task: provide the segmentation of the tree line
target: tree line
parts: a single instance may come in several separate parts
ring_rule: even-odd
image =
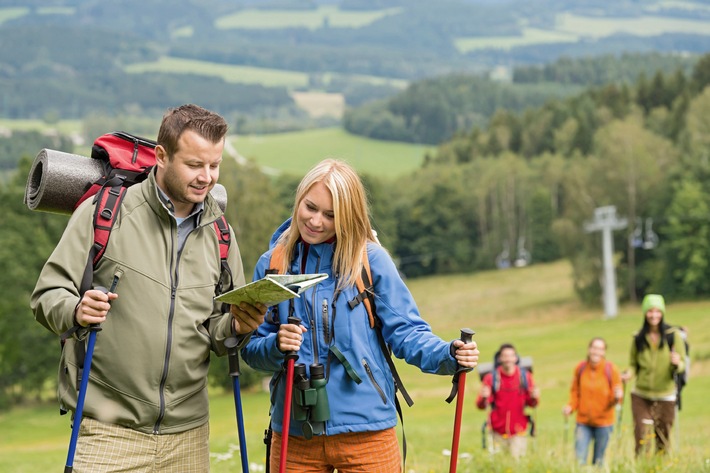
[[[617,57],[610,55],[588,58],[573,58],[565,57],[545,66],[518,66],[513,69],[511,83],[495,81],[486,76],[460,73],[414,82],[404,91],[396,95],[349,109],[343,117],[343,127],[352,133],[377,139],[432,144],[438,144],[449,139],[458,130],[485,126],[497,111],[520,112],[528,108],[536,108],[550,101],[578,94],[585,87],[611,84],[631,86],[637,81],[653,76],[653,81],[664,80],[656,71],[677,71],[679,83],[674,87],[683,88],[683,77],[690,73],[698,57],[684,57],[654,53],[642,54],[627,53]],[[658,93],[675,95],[668,83],[651,82],[639,86],[647,89],[638,100],[646,107],[652,107]]]
[[[661,73],[629,85],[608,84],[522,112],[498,111],[486,126],[463,129],[427,156],[421,169],[400,179],[384,180],[376,176],[364,175],[372,207],[372,220],[380,238],[407,277],[466,272],[567,258],[572,262],[575,287],[581,299],[591,304],[600,304],[601,246],[599,235],[585,233],[583,224],[593,218],[595,208],[613,204],[630,225],[614,233],[620,297],[629,301],[648,291],[661,292],[669,299],[704,297],[710,284],[710,249],[706,242],[710,229],[710,66],[710,54],[700,59],[690,74]],[[22,200],[31,158],[26,155],[13,179],[0,186],[0,202],[6,214],[0,231],[0,283],[4,296],[0,302],[0,407],[39,395],[54,377],[58,355],[57,338],[33,321],[27,304],[40,269],[62,233],[67,217],[28,211]],[[235,228],[248,275],[260,254],[266,250],[271,233],[290,213],[295,187],[301,176],[268,177],[252,164],[241,165],[225,159],[220,179],[229,192],[228,218]],[[216,379],[226,379],[218,362]]]

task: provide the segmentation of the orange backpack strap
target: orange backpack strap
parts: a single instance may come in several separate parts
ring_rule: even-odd
[[[282,245],[275,245],[270,257],[269,268],[265,271],[267,275],[268,274],[283,274],[286,272],[286,268],[283,267],[283,256],[286,248]]]

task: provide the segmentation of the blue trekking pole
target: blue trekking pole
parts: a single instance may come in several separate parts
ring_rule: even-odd
[[[64,473],[71,473],[73,470],[73,462],[82,418],[90,371],[97,334],[101,329],[100,324],[93,324],[88,327],[89,332],[84,365],[74,418],[72,424],[72,431],[68,453]],[[114,279],[113,283],[110,290],[100,286],[95,288],[107,294],[115,291],[119,279]]]
[[[225,345],[227,349],[229,364],[229,374],[232,378],[238,430],[241,461],[243,473],[249,473],[249,467],[247,453],[246,438],[244,428],[244,424],[239,377],[240,375],[238,352],[237,346],[239,341],[234,337],[230,337],[225,340]]]

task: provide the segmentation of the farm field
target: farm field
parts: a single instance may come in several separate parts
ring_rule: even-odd
[[[458,50],[463,53],[480,49],[506,49],[537,44],[560,43],[572,43],[585,39],[598,39],[617,34],[627,34],[641,36],[653,36],[668,33],[681,33],[705,35],[710,34],[710,22],[701,20],[685,19],[675,19],[646,15],[637,17],[621,18],[606,17],[602,18],[566,13],[561,13],[556,16],[554,28],[546,29],[526,27],[521,29],[522,35],[510,36],[462,37],[455,40],[455,44]]]
[[[155,72],[179,74],[190,74],[219,77],[227,82],[249,84],[256,84],[269,87],[278,86],[290,89],[304,89],[308,87],[310,74],[303,72],[258,67],[235,65],[166,56],[162,56],[156,61],[130,64],[124,68],[127,73],[136,74]],[[328,84],[332,80],[340,77],[344,77],[373,85],[389,85],[403,89],[408,82],[401,79],[354,74],[324,73],[321,78],[324,84]]]
[[[27,131],[31,130],[46,131],[56,130],[57,131],[64,134],[72,134],[81,132],[82,126],[82,120],[61,120],[56,123],[51,124],[39,119],[4,119],[0,118],[0,130],[4,129],[11,130]]]
[[[461,327],[475,329],[483,360],[488,362],[501,342],[513,342],[521,355],[533,357],[535,381],[541,388],[541,404],[533,414],[537,424],[537,436],[530,442],[528,456],[518,464],[500,455],[493,456],[482,449],[481,427],[486,414],[475,409],[474,402],[481,383],[475,370],[467,378],[458,471],[558,473],[589,471],[575,466],[572,452],[573,422],[565,423],[560,410],[566,401],[575,363],[584,357],[587,343],[592,336],[603,336],[609,343],[608,358],[622,368],[626,367],[631,334],[640,327],[642,317],[638,305],[622,305],[616,318],[604,320],[601,309],[582,308],[575,298],[569,276],[572,270],[566,261],[506,270],[415,279],[408,282],[423,315],[443,339],[457,338]],[[690,303],[668,304],[668,321],[688,326],[693,357],[690,381],[683,398],[683,407],[673,433],[673,440],[678,446],[676,453],[661,459],[633,459],[632,430],[629,396],[625,396],[621,429],[615,432],[607,453],[608,466],[598,471],[690,473],[710,471],[710,449],[706,441],[710,434],[710,415],[706,407],[705,394],[710,387],[710,300]],[[419,370],[397,361],[404,383],[416,403],[412,408],[404,407],[404,426],[408,451],[406,469],[408,473],[448,472],[449,458],[446,453],[450,448],[455,405],[443,402],[451,387],[450,378],[422,374]],[[64,463],[69,439],[69,418],[58,416],[56,404],[50,403],[18,409],[0,415],[0,472],[27,473],[56,470]],[[232,393],[214,391],[211,396],[211,452],[213,473],[241,471]],[[268,394],[257,388],[242,395],[250,471],[263,471],[265,450],[261,437],[268,423]]]
[[[340,128],[325,128],[297,132],[262,135],[233,136],[231,142],[241,156],[252,160],[261,166],[266,173],[273,173],[283,172],[301,174],[313,165],[326,157],[332,157],[346,160],[360,172],[386,177],[392,177],[402,175],[419,167],[423,161],[424,154],[430,148],[420,145],[374,140],[350,134]]]
[[[389,15],[397,14],[402,8],[390,8],[378,10],[352,11],[344,11],[333,5],[321,5],[317,8],[301,11],[297,10],[255,9],[248,9],[222,17],[216,21],[215,26],[221,29],[258,29],[305,28],[313,30],[326,26],[340,28],[357,28],[365,26],[377,20]]]

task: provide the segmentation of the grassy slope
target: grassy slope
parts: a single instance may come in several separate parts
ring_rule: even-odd
[[[483,361],[488,361],[500,343],[510,341],[517,345],[522,355],[533,357],[536,381],[542,389],[542,402],[537,411],[538,435],[526,460],[518,466],[498,456],[494,461],[481,448],[480,428],[485,416],[473,405],[480,382],[475,372],[467,377],[464,416],[461,437],[459,472],[488,471],[573,472],[571,426],[566,438],[560,409],[565,402],[575,363],[584,357],[586,344],[592,336],[601,335],[609,342],[608,358],[625,368],[631,333],[640,327],[641,317],[638,306],[623,306],[617,319],[603,320],[600,310],[583,309],[575,300],[569,278],[570,268],[565,262],[513,270],[417,279],[408,282],[423,315],[432,325],[434,331],[445,339],[457,338],[461,327],[468,326],[476,330]],[[684,395],[684,407],[679,420],[680,454],[666,459],[659,465],[633,462],[631,420],[628,395],[625,401],[621,436],[614,437],[609,449],[610,471],[649,471],[688,472],[705,471],[705,462],[710,456],[706,440],[710,435],[710,416],[705,406],[705,394],[710,387],[710,322],[705,316],[710,306],[708,302],[668,304],[669,322],[687,325],[690,331],[693,354],[692,377]],[[448,470],[448,457],[441,453],[450,447],[455,406],[443,402],[450,388],[450,378],[425,375],[398,360],[399,370],[416,403],[413,408],[403,407],[408,448],[407,470],[413,472],[439,472]],[[53,405],[19,409],[0,415],[0,472],[30,473],[58,468],[65,460],[70,431],[68,417],[60,417]],[[233,399],[230,394],[212,393],[211,445],[213,473],[240,471]],[[268,396],[261,391],[243,394],[251,471],[259,471],[264,457],[262,434],[268,422]]]
[[[246,158],[252,159],[267,170],[276,170],[301,175],[314,164],[327,157],[334,157],[346,160],[360,172],[390,177],[406,174],[420,166],[427,147],[403,143],[373,140],[350,134],[339,128],[326,128],[298,132],[251,136],[239,136],[231,141],[239,153]]]

